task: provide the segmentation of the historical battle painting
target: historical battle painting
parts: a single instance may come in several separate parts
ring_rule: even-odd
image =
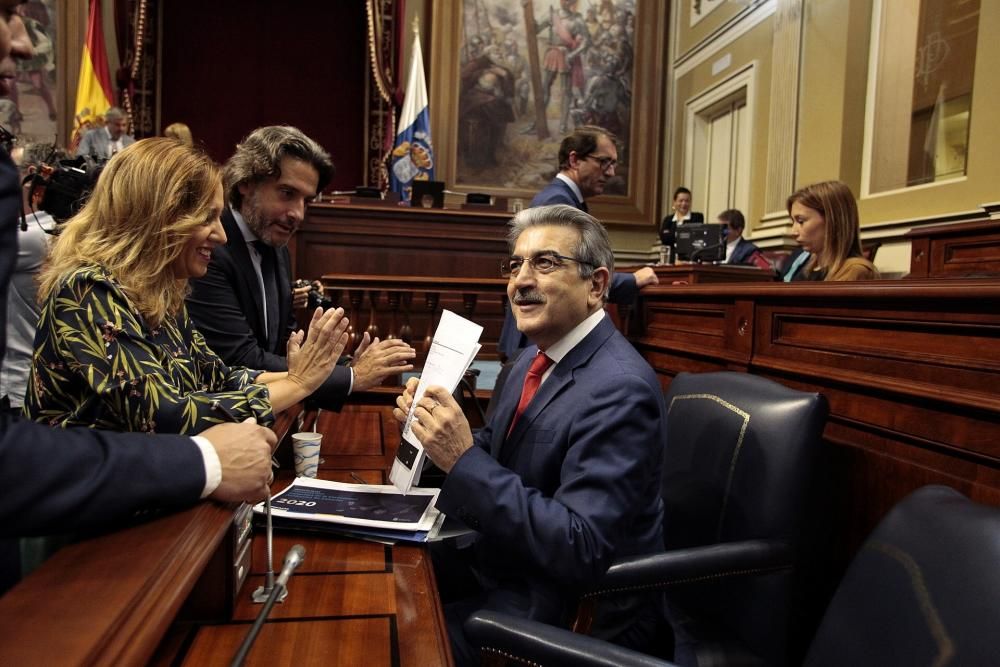
[[[459,38],[459,81],[456,183],[461,186],[538,191],[557,173],[559,140],[577,126],[598,125],[612,131],[619,139],[619,164],[615,178],[606,185],[605,194],[625,194],[628,189],[636,14],[640,3],[652,0],[462,0],[461,34]]]

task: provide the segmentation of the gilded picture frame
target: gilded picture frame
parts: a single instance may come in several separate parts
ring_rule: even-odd
[[[527,202],[552,179],[557,171],[559,141],[577,125],[594,124],[607,127],[619,137],[619,166],[603,195],[588,201],[592,213],[604,222],[638,228],[651,224],[655,217],[660,168],[667,12],[666,3],[653,0],[433,0],[429,105],[437,157],[436,178],[445,182],[448,189],[460,192],[482,192]],[[536,32],[534,63],[526,35],[533,28]],[[535,90],[541,90],[542,103],[535,102]]]

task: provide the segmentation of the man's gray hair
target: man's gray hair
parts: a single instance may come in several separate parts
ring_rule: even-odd
[[[104,114],[105,120],[112,120],[123,119],[127,117],[125,112],[121,108],[117,107],[110,107]]]
[[[327,186],[332,178],[334,167],[330,156],[321,146],[298,129],[291,126],[265,126],[255,130],[236,146],[236,151],[224,166],[223,179],[228,201],[233,208],[238,209],[242,206],[242,196],[238,187],[245,183],[258,183],[270,178],[280,178],[280,163],[285,156],[308,162],[318,173],[317,194]]]
[[[614,256],[606,229],[596,218],[572,206],[561,204],[524,209],[509,222],[508,243],[512,254],[519,236],[528,228],[536,226],[567,226],[577,230],[580,240],[572,254],[578,260],[578,267],[581,277],[586,278],[592,276],[596,267],[606,267],[610,274],[614,274]]]

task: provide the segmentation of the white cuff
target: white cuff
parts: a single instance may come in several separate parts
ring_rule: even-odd
[[[205,471],[205,486],[200,497],[205,498],[215,491],[221,483],[222,479],[222,473],[221,462],[215,448],[207,438],[200,436],[191,436],[192,440],[197,444],[202,455]]]
[[[350,372],[350,380],[347,395],[350,396],[353,390],[354,375],[354,371],[352,367],[348,367]]]

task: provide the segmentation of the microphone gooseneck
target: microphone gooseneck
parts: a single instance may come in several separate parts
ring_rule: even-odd
[[[241,667],[250,651],[255,640],[279,596],[285,591],[288,580],[294,571],[305,560],[305,549],[301,544],[295,544],[286,555],[282,569],[263,606],[254,622],[240,646],[231,663],[231,667]]]

